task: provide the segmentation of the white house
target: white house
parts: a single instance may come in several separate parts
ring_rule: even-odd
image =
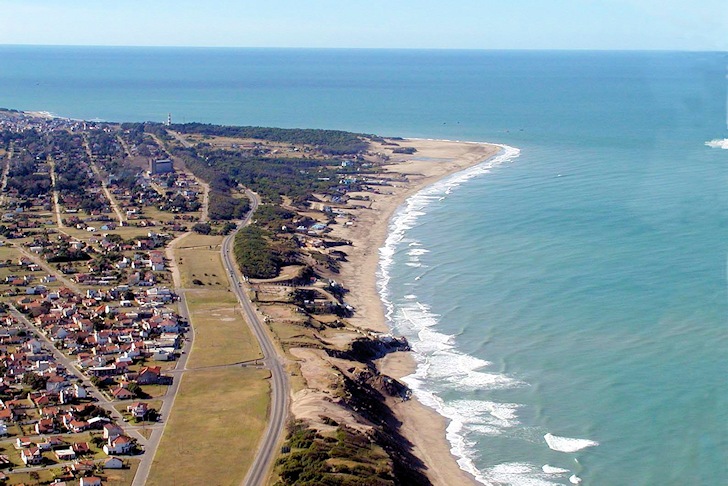
[[[124,466],[123,462],[121,459],[117,457],[111,456],[103,462],[103,465],[104,469],[122,469]]]
[[[130,453],[133,447],[133,443],[131,438],[125,435],[121,435],[113,439],[108,439],[108,443],[103,446],[103,451],[108,455],[116,454],[121,455]]]
[[[79,486],[102,486],[102,482],[100,478],[95,476],[90,476],[86,477],[82,477],[80,480]]]
[[[35,447],[24,449],[21,450],[21,458],[24,464],[29,465],[36,465],[41,463],[43,458],[42,454],[39,448]]]

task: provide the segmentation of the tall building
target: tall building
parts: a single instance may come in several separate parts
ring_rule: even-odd
[[[150,162],[150,172],[152,175],[168,173],[174,172],[173,161],[170,159],[162,159],[158,160],[152,159]]]

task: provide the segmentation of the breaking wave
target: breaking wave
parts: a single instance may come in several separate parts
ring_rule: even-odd
[[[704,143],[708,147],[724,149],[728,150],[728,139],[715,139]]]
[[[513,473],[522,479],[517,484],[554,484],[540,478],[544,473],[534,466],[526,465],[533,482],[523,482],[525,476],[503,464],[492,471],[480,472],[473,462],[475,455],[474,444],[467,439],[467,432],[474,431],[496,435],[519,424],[517,414],[519,404],[469,400],[444,401],[440,395],[443,390],[473,390],[513,388],[526,384],[504,374],[488,370],[489,362],[461,352],[455,348],[454,336],[437,331],[440,316],[434,313],[427,304],[418,301],[415,293],[409,293],[400,301],[395,304],[390,296],[389,285],[391,268],[398,250],[404,245],[405,265],[413,267],[422,265],[418,259],[428,253],[419,243],[406,239],[407,231],[415,227],[430,205],[443,200],[456,188],[468,180],[487,173],[494,167],[512,160],[519,155],[519,149],[507,146],[500,146],[502,150],[495,156],[474,167],[455,174],[424,189],[408,199],[390,223],[390,232],[384,246],[380,250],[380,266],[378,274],[378,289],[386,309],[386,317],[391,327],[408,338],[417,364],[416,371],[403,379],[422,403],[434,409],[450,421],[446,432],[448,440],[461,468],[472,475],[482,484],[489,484]]]
[[[554,434],[546,433],[544,438],[549,447],[553,450],[561,452],[570,453],[577,452],[585,448],[599,446],[598,442],[592,440],[563,437],[552,435]]]

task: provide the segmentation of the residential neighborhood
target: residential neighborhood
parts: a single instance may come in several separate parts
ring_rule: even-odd
[[[166,245],[200,215],[201,185],[191,174],[164,162],[165,153],[149,135],[131,131],[115,133],[92,123],[64,120],[0,116],[0,129],[11,136],[10,149],[1,156],[3,166],[0,187],[0,385],[0,484],[130,484],[152,430],[165,422],[160,412],[174,378],[173,371],[185,347],[189,323],[180,310],[165,251]]]

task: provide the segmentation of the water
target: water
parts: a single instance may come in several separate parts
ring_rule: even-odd
[[[728,421],[727,296],[728,234],[727,152],[704,142],[726,138],[726,56],[716,53],[539,52],[161,49],[0,47],[0,106],[29,110],[45,110],[71,117],[112,120],[172,120],[299,127],[337,128],[378,134],[497,142],[520,149],[415,196],[394,220],[393,235],[383,253],[382,282],[392,326],[409,337],[421,367],[408,381],[420,398],[453,420],[447,433],[462,466],[490,484],[565,484],[580,477],[585,485],[724,484],[728,481]]]

